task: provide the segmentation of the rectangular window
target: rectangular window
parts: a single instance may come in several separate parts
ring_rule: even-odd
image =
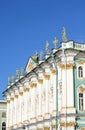
[[[84,103],[83,97],[83,93],[79,93],[79,110],[83,111],[83,105],[84,107],[83,101]]]

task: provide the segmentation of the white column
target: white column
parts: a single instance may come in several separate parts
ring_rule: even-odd
[[[66,69],[62,69],[62,108],[65,108],[67,105],[67,73]]]
[[[35,120],[36,118],[36,109],[35,104],[36,106],[35,101],[35,92],[37,83],[36,85],[36,83],[32,83],[31,86],[31,104],[32,112],[31,119]]]
[[[19,110],[18,113],[19,111],[18,117],[19,115],[19,125],[22,125],[22,98],[23,92],[19,92],[19,101],[18,99],[19,103]]]
[[[38,104],[39,108],[38,115],[40,117],[42,117],[42,89],[43,79],[39,79],[38,81],[38,85],[39,95],[39,106]]]
[[[52,79],[53,91],[53,112],[56,112],[56,106],[57,108],[56,104],[57,106],[56,102],[57,104],[56,100],[57,101],[56,97],[57,97],[56,93],[57,85],[57,80],[56,82],[57,78],[56,80],[56,74],[57,74],[55,69],[52,69]]]
[[[28,106],[29,108],[28,103],[28,97],[29,93],[27,92],[29,92],[29,88],[24,88],[24,95],[23,93],[24,99],[24,107],[23,105],[24,109],[24,122],[25,124],[28,123],[29,119],[28,121]]]
[[[17,125],[17,110],[18,112],[17,108],[17,104],[18,100],[16,99],[18,99],[18,95],[15,95],[14,102],[15,111],[14,112],[14,118],[13,116],[14,120],[14,125]]]
[[[9,130],[8,126],[9,128],[9,122],[10,124],[9,120],[10,116],[10,110],[9,112],[10,108],[10,99],[8,97],[7,102],[7,108],[6,121],[6,130]]]
[[[50,75],[45,74],[45,92],[46,96],[45,109],[45,114],[46,116],[49,115],[49,92],[50,80]]]
[[[74,91],[73,78],[73,67],[72,67],[68,69],[67,70],[67,107],[70,108],[74,108]],[[69,82],[70,82],[70,83],[69,84]]]
[[[15,99],[11,98],[10,99],[10,128],[13,124],[13,100]]]

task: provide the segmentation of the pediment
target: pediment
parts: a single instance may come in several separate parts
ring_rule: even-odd
[[[37,66],[37,62],[31,57],[30,57],[27,63],[26,68],[26,72],[28,73],[32,70]]]

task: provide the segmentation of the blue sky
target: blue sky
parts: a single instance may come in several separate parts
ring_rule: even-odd
[[[7,82],[8,76],[10,76],[15,75],[16,71],[16,69],[20,69],[23,67],[25,67],[29,57],[32,55],[34,55],[37,50],[39,54],[42,49],[45,55],[45,50],[46,40],[48,40],[50,45],[50,48],[53,48],[53,40],[55,36],[58,37],[59,42],[63,41],[62,40],[62,35],[61,37],[62,32],[62,28],[63,26],[66,28],[67,32],[67,36],[68,40],[72,40],[80,42],[85,43],[85,1],[83,0],[0,0],[0,99],[3,99],[2,94],[2,93],[7,87]]]

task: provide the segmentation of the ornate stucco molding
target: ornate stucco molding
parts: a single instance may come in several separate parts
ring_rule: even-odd
[[[74,63],[64,64],[59,62],[58,64],[61,69],[72,69],[74,67]]]

